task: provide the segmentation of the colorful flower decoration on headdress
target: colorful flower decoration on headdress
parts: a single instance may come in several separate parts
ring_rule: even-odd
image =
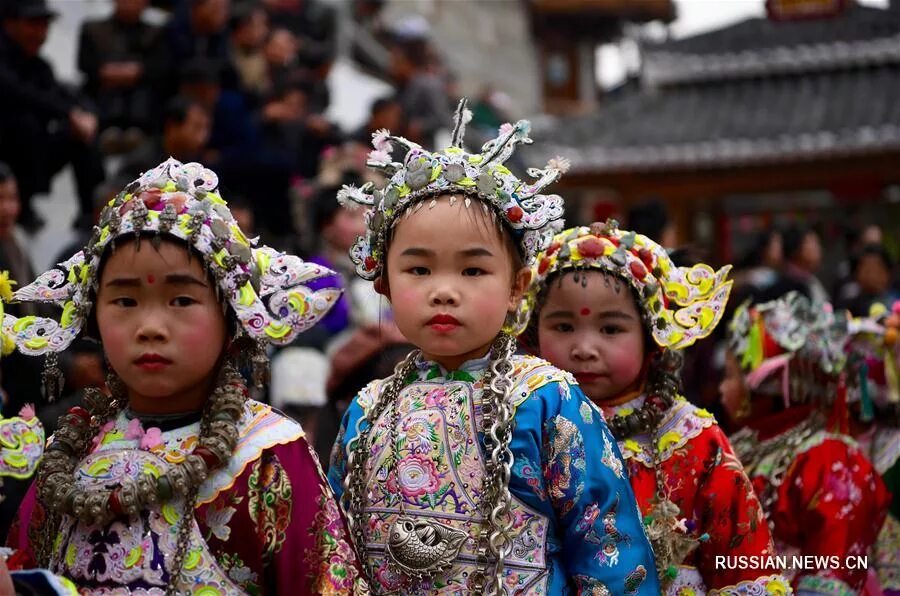
[[[722,317],[732,284],[726,278],[731,266],[715,271],[709,265],[699,264],[689,267],[677,267],[664,248],[646,236],[619,229],[615,219],[585,227],[571,228],[556,235],[548,248],[533,261],[531,283],[518,309],[515,328],[516,333],[524,332],[550,277],[556,273],[568,270],[599,270],[608,272],[626,281],[635,291],[642,314],[656,343],[662,348],[679,349],[687,347],[710,334]]]
[[[479,199],[492,208],[518,240],[523,257],[527,260],[543,249],[553,232],[553,224],[563,216],[563,200],[557,195],[546,195],[541,192],[567,170],[568,162],[562,158],[553,159],[544,169],[530,168],[527,175],[537,179],[531,184],[519,179],[504,165],[518,145],[532,143],[528,135],[531,125],[525,120],[501,126],[498,137],[486,143],[479,153],[468,153],[462,149],[465,126],[471,116],[464,98],[457,107],[450,147],[438,152],[431,152],[404,138],[392,135],[383,129],[373,134],[374,151],[369,154],[368,165],[389,177],[386,187],[378,191],[371,182],[359,187],[345,185],[338,193],[338,201],[345,206],[361,205],[366,208],[367,235],[358,238],[349,252],[358,273],[363,279],[372,280],[379,276],[384,263],[386,237],[400,215],[414,206],[420,208],[424,200],[444,194],[461,195],[467,207],[473,198]],[[407,152],[402,163],[393,161],[392,154],[397,144]]]
[[[850,324],[851,337],[848,346],[848,356],[854,364],[853,368],[858,378],[858,391],[851,397],[851,401],[861,401],[863,419],[870,420],[874,417],[875,410],[900,412],[900,340],[900,301],[895,301],[890,309],[881,304],[875,304],[870,310],[869,316],[855,319]]]
[[[26,404],[16,417],[6,418],[0,418],[0,477],[11,477],[19,479],[26,479],[32,476],[44,452],[45,438],[44,428],[35,414],[32,406]]]
[[[782,382],[779,390],[787,404],[790,400],[803,401],[810,394],[820,393],[819,389],[835,382],[845,369],[847,358],[845,347],[851,331],[850,321],[845,311],[834,312],[830,304],[816,304],[798,292],[791,292],[772,301],[751,305],[749,300],[737,308],[729,325],[729,345],[745,374],[746,383],[755,391],[780,371]]]
[[[216,281],[218,289],[233,309],[245,333],[255,340],[285,345],[321,319],[335,303],[341,291],[335,288],[325,288],[313,291],[304,285],[308,281],[334,273],[326,268],[277,251],[245,237],[218,191],[218,176],[198,163],[183,164],[170,158],[131,183],[105,207],[87,247],[66,261],[42,274],[32,283],[14,292],[13,300],[52,303],[63,309],[59,320],[32,316],[17,318],[7,314],[3,317],[2,332],[12,337],[21,352],[33,355],[63,351],[82,330],[92,309],[92,293],[96,290],[100,261],[108,246],[120,237],[150,235],[149,242],[162,235],[184,240],[203,257],[204,263]]]
[[[0,271],[0,321],[4,316],[4,303],[12,300],[14,294],[12,288],[17,282],[9,278],[9,271],[5,270]],[[0,325],[0,356],[5,356],[11,353],[15,348],[15,343],[13,337],[6,332],[4,328]]]

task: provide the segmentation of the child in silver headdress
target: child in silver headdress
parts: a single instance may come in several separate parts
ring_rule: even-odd
[[[378,593],[433,594],[487,593],[496,594],[658,594],[653,559],[618,451],[607,460],[586,457],[585,445],[615,443],[600,415],[566,373],[537,358],[515,356],[516,341],[504,328],[529,280],[524,262],[540,250],[562,215],[562,199],[542,192],[565,168],[560,160],[530,171],[536,182],[521,181],[503,165],[518,144],[529,143],[527,121],[501,127],[500,136],[473,154],[461,149],[467,113],[464,100],[457,110],[451,147],[435,153],[385,131],[376,132],[369,163],[391,176],[384,189],[344,187],[338,199],[367,206],[367,232],[350,250],[358,272],[391,301],[399,330],[419,348],[398,365],[393,375],[365,386],[349,407],[335,448],[329,478],[346,507],[356,545],[369,572],[370,586]],[[395,144],[408,150],[401,164],[390,157]]]
[[[95,389],[87,393],[85,407],[73,407],[61,418],[9,540],[36,564],[72,581],[83,594],[123,594],[352,593],[366,590],[340,511],[300,426],[268,406],[251,400],[236,365],[248,350],[256,367],[264,363],[265,343],[286,343],[318,321],[339,295],[332,287],[311,291],[304,283],[332,272],[260,245],[244,236],[219,193],[217,176],[197,163],[183,164],[171,159],[129,184],[105,209],[86,248],[14,294],[16,300],[54,303],[63,309],[60,319],[5,316],[2,326],[22,353],[48,355],[47,385],[51,393],[60,383],[51,358],[84,332],[100,338],[110,367],[109,396]]]

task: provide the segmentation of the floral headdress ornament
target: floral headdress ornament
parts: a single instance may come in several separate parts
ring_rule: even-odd
[[[802,294],[791,292],[772,301],[753,305],[748,300],[736,309],[729,327],[729,345],[745,374],[746,381],[750,389],[758,390],[777,373],[781,372],[781,385],[779,390],[787,407],[790,401],[804,401],[810,396],[823,396],[822,388],[837,382],[847,363],[846,345],[850,331],[850,324],[843,311],[835,313],[829,304],[815,304]],[[824,395],[827,400],[832,395]]]
[[[150,242],[157,242],[163,235],[183,240],[203,257],[204,264],[216,281],[217,290],[233,309],[244,333],[258,342],[286,344],[323,317],[340,296],[340,289],[326,288],[312,291],[304,283],[334,273],[326,268],[277,251],[245,237],[218,191],[218,176],[198,163],[182,163],[171,158],[131,183],[105,207],[86,247],[64,262],[43,273],[32,283],[13,293],[12,300],[55,304],[63,310],[59,319],[31,316],[18,318],[8,314],[3,316],[2,333],[10,336],[20,351],[29,355],[54,354],[67,348],[84,328],[93,307],[92,299],[97,288],[100,262],[107,248],[114,247],[117,238],[133,235],[141,243],[141,235],[151,234]]]
[[[722,317],[732,284],[726,279],[731,266],[726,266],[716,271],[704,263],[689,267],[677,267],[664,248],[644,235],[619,229],[615,219],[602,223],[568,229],[556,235],[548,248],[533,261],[531,283],[517,311],[516,333],[525,331],[551,276],[566,270],[598,270],[608,272],[626,281],[635,291],[640,309],[655,342],[662,348],[681,349],[710,334]]]
[[[45,432],[31,405],[25,405],[16,417],[0,418],[0,477],[10,477],[21,479],[29,478],[34,472],[43,454],[45,440]],[[8,270],[0,271],[0,316],[4,315],[3,302],[11,299],[13,294],[12,286],[16,285],[16,281],[10,279]],[[0,330],[0,356],[6,356],[16,348],[13,339]],[[0,495],[0,503],[4,497]]]
[[[523,257],[528,260],[544,248],[554,230],[553,224],[563,216],[563,200],[557,195],[546,195],[541,192],[568,169],[568,161],[558,158],[550,161],[544,169],[531,168],[526,173],[537,180],[530,183],[519,179],[504,165],[519,144],[531,144],[529,122],[524,120],[501,126],[498,137],[484,144],[479,153],[467,153],[462,146],[466,123],[472,118],[466,100],[462,98],[456,110],[450,148],[432,153],[417,144],[383,129],[373,133],[373,151],[369,153],[368,165],[384,174],[389,180],[383,189],[377,190],[371,182],[359,187],[346,185],[338,192],[337,200],[344,206],[360,205],[366,208],[366,234],[358,238],[349,252],[359,276],[374,281],[381,273],[385,256],[385,242],[390,230],[401,215],[422,207],[424,200],[449,193],[453,203],[460,194],[468,208],[473,197],[482,200],[484,210],[492,209],[517,239]],[[402,162],[394,161],[393,152],[398,145],[406,152]]]
[[[890,309],[879,303],[873,305],[868,316],[854,319],[850,322],[851,337],[848,346],[848,356],[851,363],[850,367],[858,382],[858,391],[851,397],[851,401],[861,401],[861,418],[866,421],[874,419],[876,407],[881,414],[887,414],[896,420],[900,411],[900,340],[900,301],[895,301]]]

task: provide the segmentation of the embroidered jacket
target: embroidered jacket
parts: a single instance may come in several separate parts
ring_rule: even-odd
[[[853,439],[824,429],[814,430],[794,444],[787,438],[815,414],[811,406],[797,406],[758,420],[732,437],[737,455],[745,462],[747,473],[765,508],[773,527],[773,536],[780,554],[831,556],[839,557],[837,568],[795,570],[794,587],[800,593],[844,595],[863,594],[868,572],[861,565],[848,565],[846,557],[868,555],[885,518],[890,496],[878,473]],[[750,459],[753,453],[766,455]]]
[[[873,464],[892,494],[892,498],[888,513],[872,551],[877,577],[885,594],[893,596],[900,595],[900,429],[888,426],[882,426],[876,423],[870,436],[865,437],[866,445],[863,445],[864,438],[860,437],[860,445],[868,453]]]
[[[239,424],[239,440],[232,458],[201,485],[192,522],[192,532],[179,587],[181,591],[208,596],[231,594],[340,594],[365,593],[365,585],[338,506],[300,426],[265,404],[249,401]],[[104,526],[89,526],[65,516],[53,541],[50,570],[73,581],[83,594],[163,594],[169,578],[168,566],[174,556],[183,508],[182,501],[170,501],[132,518],[122,517]],[[198,442],[199,422],[160,433],[156,428],[136,436],[135,425],[122,414],[102,428],[89,455],[78,465],[74,481],[84,486],[110,483],[126,475],[164,473],[170,465],[182,461]],[[30,553],[44,527],[46,512],[32,485],[9,537],[9,544]]]
[[[619,446],[626,461],[632,486],[643,514],[649,516],[657,489],[656,474],[653,465],[653,449],[657,450],[667,497],[679,507],[685,532],[693,538],[705,537],[676,569],[677,574],[666,590],[667,595],[708,594],[783,593],[789,588],[784,577],[755,569],[728,569],[736,566],[717,564],[716,555],[763,557],[775,554],[771,536],[759,502],[748,479],[727,438],[711,414],[679,397],[660,422],[656,445],[651,445],[651,437],[646,433],[619,441]],[[607,415],[626,415],[643,405],[645,396],[640,397],[607,410]]]
[[[514,460],[509,488],[513,498],[512,548],[505,565],[505,583],[510,594],[654,594],[659,594],[653,559],[618,449],[599,411],[584,396],[570,375],[537,358],[516,356],[514,362],[515,427],[511,445]],[[432,362],[421,362],[399,397],[398,463],[392,466],[389,445],[391,416],[390,409],[373,424],[366,470],[368,501],[365,517],[371,588],[378,593],[399,590],[405,594],[470,594],[467,579],[475,569],[476,541],[486,521],[482,513],[482,487],[485,475],[484,436],[480,429],[483,385],[488,359],[484,358],[465,363],[460,369],[449,373]],[[385,548],[389,529],[402,507],[405,514],[436,519],[468,534],[451,568],[432,580],[405,580],[388,571]],[[376,380],[361,391],[345,415],[328,476],[336,493],[342,494],[348,447],[355,438],[360,417],[373,406],[385,382]],[[586,446],[607,445],[603,457],[586,457]]]

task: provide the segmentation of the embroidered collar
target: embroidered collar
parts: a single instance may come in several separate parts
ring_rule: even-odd
[[[456,380],[474,382],[487,371],[490,361],[490,355],[489,353],[481,357],[468,360],[463,362],[456,370],[450,371],[438,362],[421,358],[416,360],[415,379],[407,379],[407,383],[413,380]]]
[[[659,426],[655,448],[658,450],[658,457],[660,462],[666,461],[691,440],[716,422],[714,416],[706,410],[695,406],[679,395],[674,404],[665,414]],[[624,459],[635,459],[650,468],[653,464],[653,453],[651,449],[651,439],[648,433],[643,433],[618,442]],[[643,404],[646,396],[639,397],[611,409],[613,415],[626,415]],[[611,415],[604,409],[604,415]]]
[[[244,411],[238,426],[239,438],[233,454],[225,466],[215,471],[200,487],[197,504],[209,503],[222,491],[230,488],[248,465],[257,459],[264,450],[280,444],[285,444],[304,436],[304,432],[298,424],[267,405],[250,400],[245,404]],[[194,448],[200,429],[199,421],[172,430],[161,432],[160,441],[143,449],[156,455],[169,464],[179,463]],[[142,438],[129,435],[129,420],[121,411],[109,427],[102,429],[97,438],[96,452],[121,449],[132,450],[142,448]]]

